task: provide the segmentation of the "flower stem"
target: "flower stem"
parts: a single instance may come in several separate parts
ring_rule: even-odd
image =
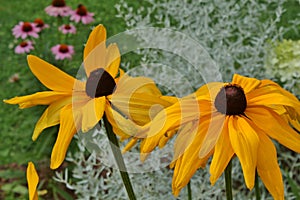
[[[105,114],[104,114],[103,118],[104,124],[108,138],[109,139],[111,148],[120,173],[129,198],[131,200],[136,200],[135,194],[134,193],[133,188],[131,184],[129,176],[127,172],[126,168],[121,151],[119,147],[119,144],[117,138],[112,129],[112,127],[110,123],[109,123]]]
[[[256,200],[260,200],[261,199],[259,185],[259,180],[257,172],[256,171],[255,178],[255,190]]]
[[[233,199],[232,192],[232,182],[231,178],[232,180],[231,176],[232,166],[231,160],[230,160],[225,170],[225,177],[226,193],[226,198],[227,200],[231,200]]]
[[[187,186],[188,194],[188,200],[192,200],[192,193],[190,181],[189,181]]]

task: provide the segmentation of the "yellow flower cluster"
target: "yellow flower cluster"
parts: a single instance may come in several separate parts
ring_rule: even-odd
[[[119,68],[120,62],[120,53],[116,44],[106,45],[106,31],[103,25],[98,25],[91,33],[85,47],[83,61],[87,78],[85,81],[76,79],[50,64],[35,56],[28,56],[28,64],[32,72],[49,91],[38,92],[34,94],[5,100],[8,104],[19,104],[20,108],[26,108],[37,105],[48,105],[35,127],[32,139],[35,140],[43,130],[51,126],[60,125],[56,141],[52,151],[50,168],[54,169],[58,168],[64,160],[69,145],[74,135],[78,132],[86,132],[96,126],[105,114],[115,133],[122,140],[129,139],[131,140],[125,148],[124,153],[141,140],[140,147],[141,155],[149,154],[157,147],[161,148],[167,143],[169,139],[176,136],[173,161],[169,166],[174,169],[172,186],[174,195],[177,196],[182,188],[186,186],[196,170],[206,165],[209,158],[213,157],[210,165],[211,183],[214,184],[221,175],[231,159],[235,156],[239,159],[243,172],[246,185],[249,189],[253,189],[256,172],[258,174],[268,190],[275,199],[284,199],[284,191],[282,177],[277,160],[277,153],[272,138],[291,150],[300,153],[300,102],[296,97],[272,81],[245,77],[235,74],[231,83],[224,83],[218,82],[208,83],[200,88],[195,93],[179,99],[171,96],[164,96],[156,86],[153,80],[145,77],[131,77],[127,75]],[[29,162],[27,174],[29,189],[30,199],[37,199],[36,189],[38,182],[38,177],[33,164]],[[154,105],[160,105],[157,110]],[[145,155],[140,158],[146,159]]]

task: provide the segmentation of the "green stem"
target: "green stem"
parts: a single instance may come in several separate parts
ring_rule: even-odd
[[[192,193],[190,181],[189,182],[187,186],[188,194],[188,200],[192,200]]]
[[[225,170],[225,177],[226,193],[226,198],[227,200],[231,200],[233,199],[232,192],[232,180],[231,176],[232,166],[231,159],[227,166]]]
[[[256,171],[255,178],[255,190],[256,200],[260,200],[261,199],[259,185],[259,180],[257,172]]]
[[[119,147],[118,139],[117,138],[112,129],[112,127],[110,123],[109,123],[105,114],[104,114],[103,118],[104,124],[108,138],[110,142],[110,145],[120,173],[129,198],[131,200],[136,200],[136,199],[130,180],[129,176],[127,172],[126,168],[121,151]]]

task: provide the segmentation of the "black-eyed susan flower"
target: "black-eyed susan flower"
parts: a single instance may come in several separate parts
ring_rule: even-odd
[[[271,139],[273,139],[290,149],[296,152],[300,153],[300,135],[296,130],[300,131],[300,103],[298,99],[275,83],[269,80],[260,80],[245,77],[235,74],[231,83],[209,83],[203,86],[191,96],[183,98],[177,103],[165,109],[158,114],[151,123],[145,126],[144,130],[150,137],[146,139],[141,150],[143,152],[151,152],[163,137],[167,130],[179,129],[175,143],[174,162],[171,164],[174,169],[174,173],[172,186],[174,195],[178,195],[180,191],[189,181],[197,169],[206,165],[208,158],[212,155],[212,161],[210,167],[210,180],[213,185],[221,175],[232,158],[236,155],[241,164],[246,185],[250,190],[254,186],[256,170],[264,184],[268,190],[275,199],[284,199],[284,190],[281,172],[277,160],[276,149]]]
[[[55,169],[60,166],[64,159],[69,145],[75,133],[78,131],[86,132],[95,126],[106,112],[108,119],[113,126],[116,133],[123,139],[130,137],[136,133],[138,125],[150,121],[149,114],[153,105],[158,104],[164,106],[172,104],[163,98],[161,94],[152,80],[148,78],[142,77],[133,78],[123,74],[125,73],[119,70],[120,58],[119,50],[116,44],[110,44],[107,48],[105,43],[106,39],[106,30],[103,25],[98,25],[91,33],[84,49],[84,68],[87,76],[87,80],[78,80],[45,61],[34,56],[28,56],[28,63],[32,73],[51,91],[38,92],[34,94],[20,97],[17,97],[4,101],[10,104],[19,104],[20,108],[26,108],[37,105],[49,105],[40,118],[35,127],[32,139],[36,140],[40,133],[46,128],[60,124],[58,135],[52,151],[50,168]]]
[[[26,174],[28,187],[29,196],[29,200],[38,200],[38,197],[37,186],[39,182],[39,178],[37,172],[33,163],[31,162],[29,162],[27,168]]]

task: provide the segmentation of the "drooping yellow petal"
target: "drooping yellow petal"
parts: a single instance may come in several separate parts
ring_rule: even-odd
[[[185,99],[178,102],[173,105],[166,108],[158,113],[155,117],[152,122],[148,124],[143,127],[147,133],[144,145],[140,148],[142,153],[146,153],[150,152],[155,148],[162,137],[165,137],[164,134],[169,131],[174,131],[183,126],[188,122],[196,120],[200,118],[200,113],[202,110],[200,106],[206,107],[210,107],[210,104],[205,104],[208,103],[204,101],[200,104],[197,100],[193,99]]]
[[[107,107],[106,105],[105,113],[109,121],[113,128],[114,133],[117,135],[123,140],[136,135],[138,133],[139,129],[140,128],[129,119],[126,118],[116,111],[110,106],[109,102],[107,102]]]
[[[289,126],[290,125],[275,112],[270,109],[270,108],[262,106],[254,106],[252,107],[248,107],[246,110],[246,114],[253,122],[255,124],[269,136],[274,139],[278,141],[279,143],[296,152],[300,153],[300,134],[299,134]]]
[[[52,90],[57,91],[63,92],[71,94],[72,93],[73,85],[74,87],[75,78],[62,71],[56,67],[39,58],[35,56],[29,55],[28,57],[27,55],[28,64],[32,72],[39,80],[43,85]]]
[[[174,172],[172,184],[173,192],[174,194],[178,194],[181,189],[186,186],[198,168],[205,167],[208,159],[213,153],[213,149],[204,157],[200,159],[199,154],[200,149],[203,144],[203,141],[208,129],[210,122],[210,116],[208,115],[201,118],[200,121],[200,125],[193,128],[191,135],[192,139],[188,144],[184,144],[186,142],[182,141],[183,147],[176,147],[182,155],[176,155],[180,158],[176,162]],[[179,146],[181,141],[176,141]]]
[[[257,159],[257,170],[258,174],[266,187],[275,200],[283,200],[284,198],[284,187],[281,173],[277,160],[277,155],[275,147],[271,140],[264,134],[258,134],[259,136],[260,141],[258,149],[258,153],[259,155]]]
[[[227,166],[229,162],[232,158],[234,154],[234,152],[231,146],[230,140],[229,138],[228,121],[230,118],[230,116],[227,116],[224,125],[223,130],[215,146],[214,152],[210,168],[210,175],[211,173],[210,180],[211,184],[214,185],[217,180],[221,175]]]
[[[32,140],[35,141],[42,131],[47,128],[59,124],[60,120],[60,110],[65,106],[68,104],[71,104],[72,100],[72,97],[67,97],[56,101],[49,105],[47,109],[44,112],[37,123],[36,124],[32,137]]]
[[[246,185],[249,189],[253,189],[255,177],[255,172],[257,160],[257,152],[259,143],[259,139],[255,131],[249,124],[249,120],[243,117],[236,116],[232,116],[230,119],[228,124],[230,141],[233,149],[240,161],[245,179]]]
[[[87,76],[89,76],[92,71],[98,68],[104,68],[105,64],[106,54],[106,46],[105,42],[106,38],[106,31],[105,27],[101,24],[94,28],[90,34],[84,49],[84,57],[83,55],[84,66]]]
[[[219,137],[222,132],[225,121],[225,115],[224,115],[217,112],[211,114],[210,124],[208,124],[208,128],[209,127],[205,136],[203,143],[199,152],[199,157],[202,158],[206,156],[214,147]]]
[[[84,104],[81,109],[82,115],[82,125],[81,123],[82,131],[85,132],[86,132],[93,128],[100,120],[102,117],[103,116],[106,104],[106,100],[105,97],[100,97],[92,99],[91,99]]]
[[[38,200],[37,186],[39,181],[39,178],[37,172],[33,163],[32,162],[28,162],[27,170],[26,174],[28,186],[29,194],[29,200]]]
[[[120,61],[121,59],[119,50],[116,44],[110,44],[107,49],[106,60],[105,66],[104,67],[107,72],[114,78],[117,76],[119,69]]]
[[[72,106],[73,105],[68,105],[63,108],[62,109],[60,113],[60,126],[57,138],[54,146],[52,151],[51,158],[50,169],[55,169],[59,167],[62,163],[64,161],[67,150],[72,139],[77,130],[74,121],[74,117],[77,122],[77,118],[78,120],[80,119],[76,117],[78,116],[73,116],[73,114],[76,115],[76,113],[73,113]]]
[[[264,86],[266,87],[259,88],[252,92],[247,95],[247,102],[248,106],[267,105],[265,106],[279,105],[283,105],[291,107],[295,109],[298,113],[298,115],[300,115],[300,111],[299,106],[300,108],[300,102],[297,100],[290,98],[290,97],[283,94],[275,87],[269,86]]]
[[[260,85],[261,81],[257,79],[253,78],[246,77],[236,74],[235,73],[232,79],[232,83],[235,84],[237,84],[242,87],[245,93],[246,94],[252,91]]]
[[[19,107],[22,109],[27,108],[38,105],[49,105],[53,102],[57,101],[63,98],[70,96],[70,94],[63,93],[61,92],[49,91],[45,91],[43,92],[39,92],[29,95],[19,97],[15,97],[11,99],[5,100],[4,101],[5,103],[12,104],[19,104]]]

